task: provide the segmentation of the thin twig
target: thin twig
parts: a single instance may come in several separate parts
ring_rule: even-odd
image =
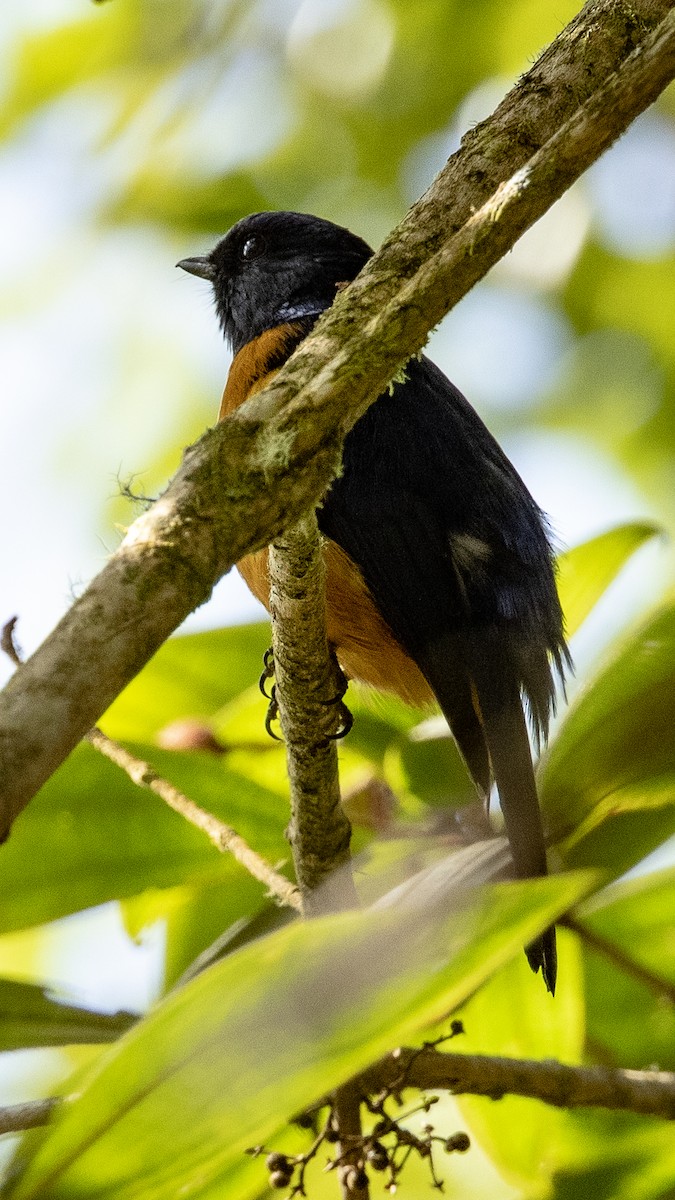
[[[15,638],[15,631],[19,616],[15,615],[4,624],[0,638],[0,648],[15,666],[20,666],[22,662],[22,656]]]
[[[162,799],[166,804],[207,835],[215,847],[222,852],[229,852],[254,878],[263,883],[280,904],[301,910],[300,890],[257,854],[235,830],[196,804],[155,771],[150,764],[136,757],[120,744],[106,735],[100,728],[94,727],[84,736],[93,747],[127,774],[137,786],[147,788]],[[21,665],[21,657],[14,638],[15,629],[18,617],[14,616],[4,625],[0,639],[0,647],[17,667]]]
[[[349,864],[350,823],[341,806],[336,741],[341,722],[340,703],[345,684],[333,655],[329,651],[326,634],[325,571],[316,517],[312,511],[270,547],[269,558],[275,689],[286,747],[291,796],[290,840],[305,913],[312,914],[357,906],[358,901]]]
[[[118,551],[2,693],[0,700],[2,802],[0,837],[7,833],[13,820],[113,700],[191,610],[208,597],[215,581],[245,554],[266,545],[319,502],[339,467],[341,439],[408,359],[422,347],[430,330],[659,93],[675,74],[675,14],[667,0],[597,0],[585,7],[501,104],[494,116],[471,133],[433,186],[334,305],[269,385],[186,453],[182,467],[162,498],[132,526]]]
[[[0,1134],[20,1132],[48,1124],[57,1108],[62,1102],[60,1098],[49,1098],[39,1100],[29,1101],[14,1105],[0,1107]]]
[[[675,1004],[675,987],[666,980],[657,975],[628,955],[616,944],[594,932],[581,920],[566,913],[560,922],[575,933],[590,947],[609,960],[620,970],[637,980],[659,998],[666,998],[671,1004]]]
[[[167,780],[159,775],[150,764],[135,756],[96,727],[86,735],[87,739],[98,751],[123,770],[136,785],[149,789],[190,823],[205,833],[215,847],[222,852],[229,852],[253,877],[266,886],[271,895],[281,904],[301,911],[300,890],[270,865],[231,827],[192,801]]]
[[[597,1107],[623,1110],[675,1120],[675,1073],[569,1066],[553,1060],[525,1060],[479,1055],[442,1053],[434,1049],[414,1050],[406,1048],[386,1057],[359,1077],[358,1084],[369,1093],[375,1093],[404,1079],[406,1087],[422,1089],[445,1089],[455,1094],[475,1094],[497,1099],[509,1094],[535,1098],[558,1107]]]

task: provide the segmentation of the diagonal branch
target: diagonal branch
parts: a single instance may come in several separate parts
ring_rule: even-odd
[[[243,839],[233,828],[202,808],[154,770],[149,763],[138,758],[96,726],[85,734],[86,740],[100,753],[124,772],[137,786],[149,789],[186,820],[206,834],[214,846],[222,853],[228,852],[256,879],[267,887],[279,904],[301,911],[299,888],[278,872]],[[22,662],[22,657],[13,636],[18,617],[13,617],[4,625],[0,634],[0,648],[18,668]]]
[[[279,904],[299,910],[301,905],[298,888],[276,870],[261,856],[231,827],[197,804],[173,785],[170,781],[160,776],[149,763],[139,759],[95,726],[86,736],[88,741],[101,753],[126,773],[137,786],[147,788],[162,799],[172,809],[205,834],[219,851],[229,853],[256,879],[266,887]]]
[[[560,922],[574,932],[587,946],[613,963],[618,969],[639,982],[660,1000],[664,1000],[675,1007],[675,986],[671,983],[646,967],[628,954],[617,944],[595,932],[582,918],[566,914]]]
[[[0,1135],[7,1133],[16,1133],[48,1124],[57,1109],[62,1102],[58,1097],[28,1101],[13,1105],[0,1107]]]
[[[165,495],[133,525],[120,548],[34,655],[17,672],[0,697],[0,770],[2,799],[1,834],[112,701],[189,612],[207,599],[215,581],[246,553],[269,543],[320,499],[339,466],[342,437],[412,354],[421,349],[431,328],[514,243],[517,239],[658,95],[675,75],[675,13],[667,0],[602,0],[586,7],[509,94],[492,117],[471,133],[434,185],[335,304],[268,388],[192,447]]]

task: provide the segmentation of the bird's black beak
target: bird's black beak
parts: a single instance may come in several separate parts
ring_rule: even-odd
[[[189,273],[212,282],[215,277],[215,267],[208,256],[186,258],[178,262],[176,266]]]

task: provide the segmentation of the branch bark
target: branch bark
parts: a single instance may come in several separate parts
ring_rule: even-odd
[[[623,1110],[675,1120],[675,1073],[655,1071],[637,1071],[565,1065],[553,1060],[522,1060],[481,1055],[443,1053],[431,1048],[421,1050],[403,1049],[386,1057],[358,1078],[358,1082],[363,1092],[373,1093],[388,1088],[446,1089],[455,1094],[473,1094],[498,1099],[507,1094],[535,1098],[557,1107],[597,1107]]]
[[[337,1149],[340,1162],[338,1169],[338,1176],[343,1200],[352,1200],[357,1197],[361,1200],[368,1200],[369,1189],[362,1159],[361,1091],[352,1082],[336,1090],[333,1096],[333,1115],[339,1138]]]
[[[0,1108],[0,1134],[20,1132],[45,1125],[50,1121],[54,1112],[61,1102],[59,1098],[40,1099]]]
[[[311,915],[356,906],[358,902],[349,864],[350,824],[341,806],[336,741],[341,718],[337,701],[345,687],[341,672],[327,645],[325,617],[325,571],[316,517],[312,510],[271,546],[269,557],[275,686],[286,747],[291,794],[291,818],[288,832],[305,915]]]
[[[132,526],[121,547],[34,655],[17,672],[0,697],[1,836],[9,831],[12,821],[112,701],[188,614],[207,599],[215,581],[246,553],[270,543],[319,500],[339,467],[341,439],[412,354],[418,351],[435,324],[658,94],[675,75],[675,23],[672,0],[604,0],[587,5],[508,95],[490,119],[471,131],[428,193],[414,207],[351,287],[347,288],[269,387],[186,452],[183,464],[163,498]]]
[[[598,1107],[675,1120],[675,1073],[571,1066],[552,1060],[523,1060],[482,1055],[444,1053],[430,1047],[421,1049],[403,1048],[387,1056],[337,1091],[326,1103],[334,1103],[336,1119],[341,1136],[341,1154],[357,1146],[361,1133],[359,1110],[361,1096],[413,1088],[423,1091],[441,1089],[456,1094],[474,1094],[497,1100],[508,1094],[537,1099],[556,1107]],[[0,1108],[0,1133],[15,1132],[47,1124],[61,1099],[51,1098]]]

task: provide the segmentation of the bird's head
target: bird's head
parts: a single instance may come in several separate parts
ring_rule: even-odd
[[[183,259],[176,266],[212,282],[217,313],[224,333],[234,352],[266,330],[283,323],[318,314],[332,304],[338,283],[351,281],[372,254],[371,248],[360,238],[345,228],[308,214],[275,211],[253,214],[237,222],[208,255]]]

